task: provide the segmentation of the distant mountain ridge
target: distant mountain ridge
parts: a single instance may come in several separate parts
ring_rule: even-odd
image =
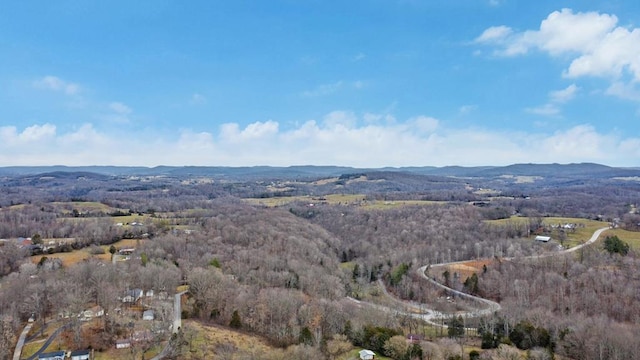
[[[110,176],[144,176],[201,177],[212,176],[232,179],[239,178],[253,178],[257,179],[274,178],[292,178],[329,177],[352,173],[395,172],[454,177],[475,177],[524,176],[559,177],[592,177],[596,178],[640,176],[640,168],[626,168],[614,167],[593,163],[574,163],[570,164],[516,164],[505,166],[480,166],[472,167],[454,166],[436,167],[432,166],[414,167],[354,168],[355,167],[301,165],[285,167],[262,166],[240,167],[210,166],[159,166],[155,167],[127,166],[20,166],[0,167],[0,176],[27,176],[51,174],[62,176],[69,173],[90,174],[96,174]]]

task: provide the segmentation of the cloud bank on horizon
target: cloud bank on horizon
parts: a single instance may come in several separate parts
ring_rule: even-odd
[[[558,8],[555,1],[543,2],[530,12],[508,1],[492,1],[460,7],[406,2],[371,3],[366,9],[331,1],[326,4],[272,4],[259,9],[210,1],[184,7],[179,4],[103,5],[98,9],[72,0],[40,11],[27,31],[23,25],[30,5],[14,5],[13,19],[0,14],[0,51],[11,56],[0,58],[0,109],[0,166],[41,165],[121,165],[140,166],[173,165],[234,166],[342,165],[354,167],[476,165],[504,165],[516,163],[594,162],[616,166],[640,166],[640,28],[631,24],[640,17],[636,4],[621,0],[613,10]],[[457,21],[471,14],[481,14],[463,30]],[[42,37],[42,29],[54,29]]]

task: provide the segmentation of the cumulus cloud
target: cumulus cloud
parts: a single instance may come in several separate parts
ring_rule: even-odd
[[[51,124],[46,124],[42,125],[34,125],[27,127],[19,133],[18,129],[14,126],[6,126],[0,127],[0,137],[2,143],[11,146],[28,147],[55,137],[56,133],[56,126]]]
[[[101,164],[106,165],[210,165],[243,166],[262,165],[285,166],[297,164],[340,165],[363,167],[444,165],[502,165],[527,162],[545,163],[594,162],[622,166],[635,166],[640,155],[640,137],[614,132],[601,132],[587,123],[549,133],[544,128],[533,132],[498,131],[481,128],[449,128],[444,121],[424,115],[389,123],[384,121],[366,122],[363,115],[347,111],[336,111],[326,115],[321,121],[308,120],[290,128],[272,120],[247,124],[227,123],[217,128],[200,131],[185,129],[176,134],[129,132],[116,134],[104,133],[89,124],[61,133],[51,124],[35,125],[20,130],[12,126],[0,127],[0,166],[54,164],[77,165]],[[149,141],[139,141],[140,135]]]
[[[420,116],[409,119],[408,123],[411,128],[414,128],[421,133],[432,133],[438,128],[439,124],[439,120],[432,117],[424,116]]]
[[[68,95],[73,95],[78,94],[80,90],[80,86],[75,83],[65,81],[55,76],[50,75],[34,81],[34,86],[38,88],[43,89],[60,92],[64,93]]]
[[[505,26],[494,26],[490,27],[483,31],[483,33],[474,40],[478,43],[496,43],[503,44],[513,32],[512,28]]]
[[[236,123],[227,123],[222,125],[221,130],[221,140],[227,142],[237,142],[263,140],[267,140],[272,136],[278,133],[279,125],[278,123],[272,120],[267,120],[269,121],[251,123],[243,129]]]
[[[550,92],[549,96],[551,101],[555,103],[565,103],[573,99],[576,95],[579,89],[575,84],[570,84],[567,88],[555,91]]]
[[[121,102],[112,102],[107,105],[108,113],[103,114],[97,117],[104,121],[121,124],[126,124],[131,122],[130,115],[134,112],[131,108],[125,104]]]
[[[573,99],[576,95],[580,88],[573,83],[566,88],[560,90],[552,91],[548,94],[549,102],[541,106],[530,108],[524,109],[528,112],[539,115],[548,116],[556,116],[560,114],[561,110],[560,105],[568,102]]]
[[[565,78],[577,78],[586,76],[607,78],[614,82],[624,81],[635,86],[640,80],[640,28],[628,28],[618,25],[618,18],[614,15],[595,12],[574,12],[570,9],[551,12],[541,23],[539,29],[517,32],[506,26],[495,26],[487,29],[475,39],[476,43],[496,47],[494,54],[502,56],[512,56],[523,55],[533,50],[537,50],[562,59],[570,59],[569,64],[562,74]],[[619,87],[607,93],[618,96]]]

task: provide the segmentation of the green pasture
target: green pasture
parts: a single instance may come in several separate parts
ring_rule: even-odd
[[[565,230],[566,238],[564,241],[564,247],[572,247],[587,241],[596,230],[609,225],[608,222],[580,218],[560,217],[545,217],[541,218],[543,225],[556,225],[561,226],[565,224],[576,224],[575,229]],[[522,225],[530,222],[531,218],[525,217],[513,216],[507,219],[491,220],[487,220],[486,223],[496,225],[509,226],[510,224],[517,225]],[[557,241],[559,234],[559,229],[555,227],[552,231],[551,236],[554,241]],[[531,235],[532,240],[536,235]]]

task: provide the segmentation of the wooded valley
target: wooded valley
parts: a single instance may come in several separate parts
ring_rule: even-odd
[[[597,168],[585,163],[583,169],[573,166],[552,171],[537,166],[497,169],[479,169],[457,174],[397,169],[392,171],[331,169],[326,173],[294,173],[262,171],[261,175],[192,173],[120,174],[80,171],[4,173],[0,179],[0,359],[10,359],[23,327],[32,323],[31,340],[46,339],[52,329],[65,327],[47,350],[92,349],[95,358],[147,359],[160,353],[167,359],[355,359],[362,348],[392,359],[630,359],[640,352],[640,284],[638,251],[640,244],[640,186],[638,170]],[[429,273],[439,284],[500,303],[501,310],[488,316],[469,316],[479,305],[424,281],[416,270],[424,265],[463,262]],[[203,338],[205,332],[228,331],[243,337],[242,341],[206,342]],[[559,252],[585,242],[596,229],[608,228],[597,242],[572,253]],[[440,313],[429,321],[404,309],[405,302]],[[175,329],[173,295],[189,290],[179,298],[181,327]],[[98,306],[104,312],[87,321],[78,315]],[[265,348],[244,346],[250,336],[259,338]],[[149,295],[127,301],[130,291],[138,289]],[[143,322],[146,309],[156,312],[153,321]],[[115,350],[120,340],[132,341],[127,349]],[[35,353],[37,346],[23,349],[23,359]],[[550,237],[551,241],[535,241],[536,236]]]

